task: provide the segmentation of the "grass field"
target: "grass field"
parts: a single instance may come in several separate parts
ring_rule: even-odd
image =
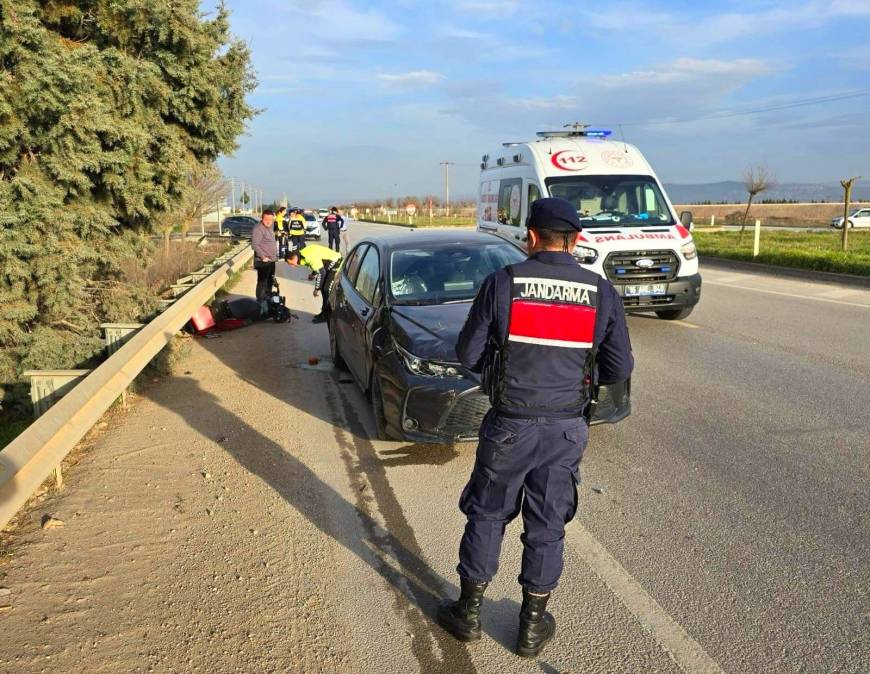
[[[818,232],[762,231],[759,257],[753,257],[753,232],[747,229],[742,246],[737,247],[739,232],[706,232],[695,230],[693,235],[701,255],[762,263],[801,269],[870,276],[870,231],[849,231],[849,252],[840,251],[841,232]]]
[[[405,215],[390,219],[391,221],[384,217],[373,218],[362,217],[358,218],[359,221],[386,224],[390,224],[407,227],[425,228],[428,227],[470,227],[475,226],[477,220],[473,217],[452,217],[450,218],[437,216],[430,219],[426,216],[416,216],[410,219]]]
[[[763,225],[774,226],[828,227],[832,218],[843,216],[843,203],[828,203],[766,204],[760,203],[752,205],[747,222],[752,225],[756,219],[760,219]],[[708,225],[711,215],[715,216],[715,224],[740,224],[746,204],[714,204],[712,205],[675,205],[674,207],[678,214],[685,210],[692,211],[696,226]],[[850,207],[850,212],[867,204],[856,203]]]

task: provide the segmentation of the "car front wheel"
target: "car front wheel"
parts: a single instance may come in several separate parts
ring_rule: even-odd
[[[660,319],[667,320],[681,320],[686,318],[693,312],[693,307],[684,307],[686,308],[676,309],[659,310],[655,312]]]
[[[336,327],[332,321],[328,324],[330,344],[330,352],[333,364],[336,368],[343,370],[347,369],[346,364],[341,355],[336,332]]]
[[[375,439],[384,441],[394,439],[388,431],[387,424],[384,413],[383,396],[379,377],[373,371],[369,394],[372,414],[375,426]]]

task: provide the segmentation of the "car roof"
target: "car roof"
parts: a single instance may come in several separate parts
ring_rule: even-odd
[[[423,230],[413,230],[392,234],[379,234],[366,237],[359,242],[367,242],[375,245],[382,250],[410,248],[417,245],[428,246],[441,244],[470,244],[503,243],[511,245],[509,241],[490,233],[469,229],[427,229]]]

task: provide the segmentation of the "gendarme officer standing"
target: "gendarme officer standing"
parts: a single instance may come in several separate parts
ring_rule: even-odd
[[[460,599],[438,609],[438,622],[456,638],[467,641],[481,638],[480,610],[485,589],[496,573],[506,525],[522,512],[524,526],[522,565],[519,581],[524,591],[516,653],[526,657],[536,657],[555,633],[555,621],[545,606],[562,573],[564,528],[576,513],[580,462],[588,437],[586,414],[596,373],[601,384],[628,380],[634,363],[621,299],[611,283],[578,265],[571,252],[577,244],[581,225],[572,203],[547,197],[531,204],[529,218],[529,259],[490,275],[481,286],[455,348],[462,362],[470,371],[482,373],[482,385],[493,405],[481,426],[475,466],[459,502],[467,521],[459,552]]]

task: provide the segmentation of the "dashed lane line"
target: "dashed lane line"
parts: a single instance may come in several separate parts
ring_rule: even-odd
[[[685,321],[681,321],[672,321],[672,325],[685,328],[692,329],[701,329],[701,326]]]
[[[644,589],[580,522],[576,520],[566,528],[566,538],[572,547],[650,634],[686,674],[724,674],[720,666]]]
[[[809,295],[803,295],[779,291],[741,286],[715,281],[706,281],[705,279],[704,284],[730,288],[788,297],[804,300],[808,300],[857,307],[866,309],[870,309],[870,304],[865,304]]]
[[[756,276],[751,274],[726,274],[719,276],[714,276],[715,281],[722,283],[744,282],[756,278]],[[707,276],[709,272],[706,272],[704,278],[704,282],[707,282]]]

